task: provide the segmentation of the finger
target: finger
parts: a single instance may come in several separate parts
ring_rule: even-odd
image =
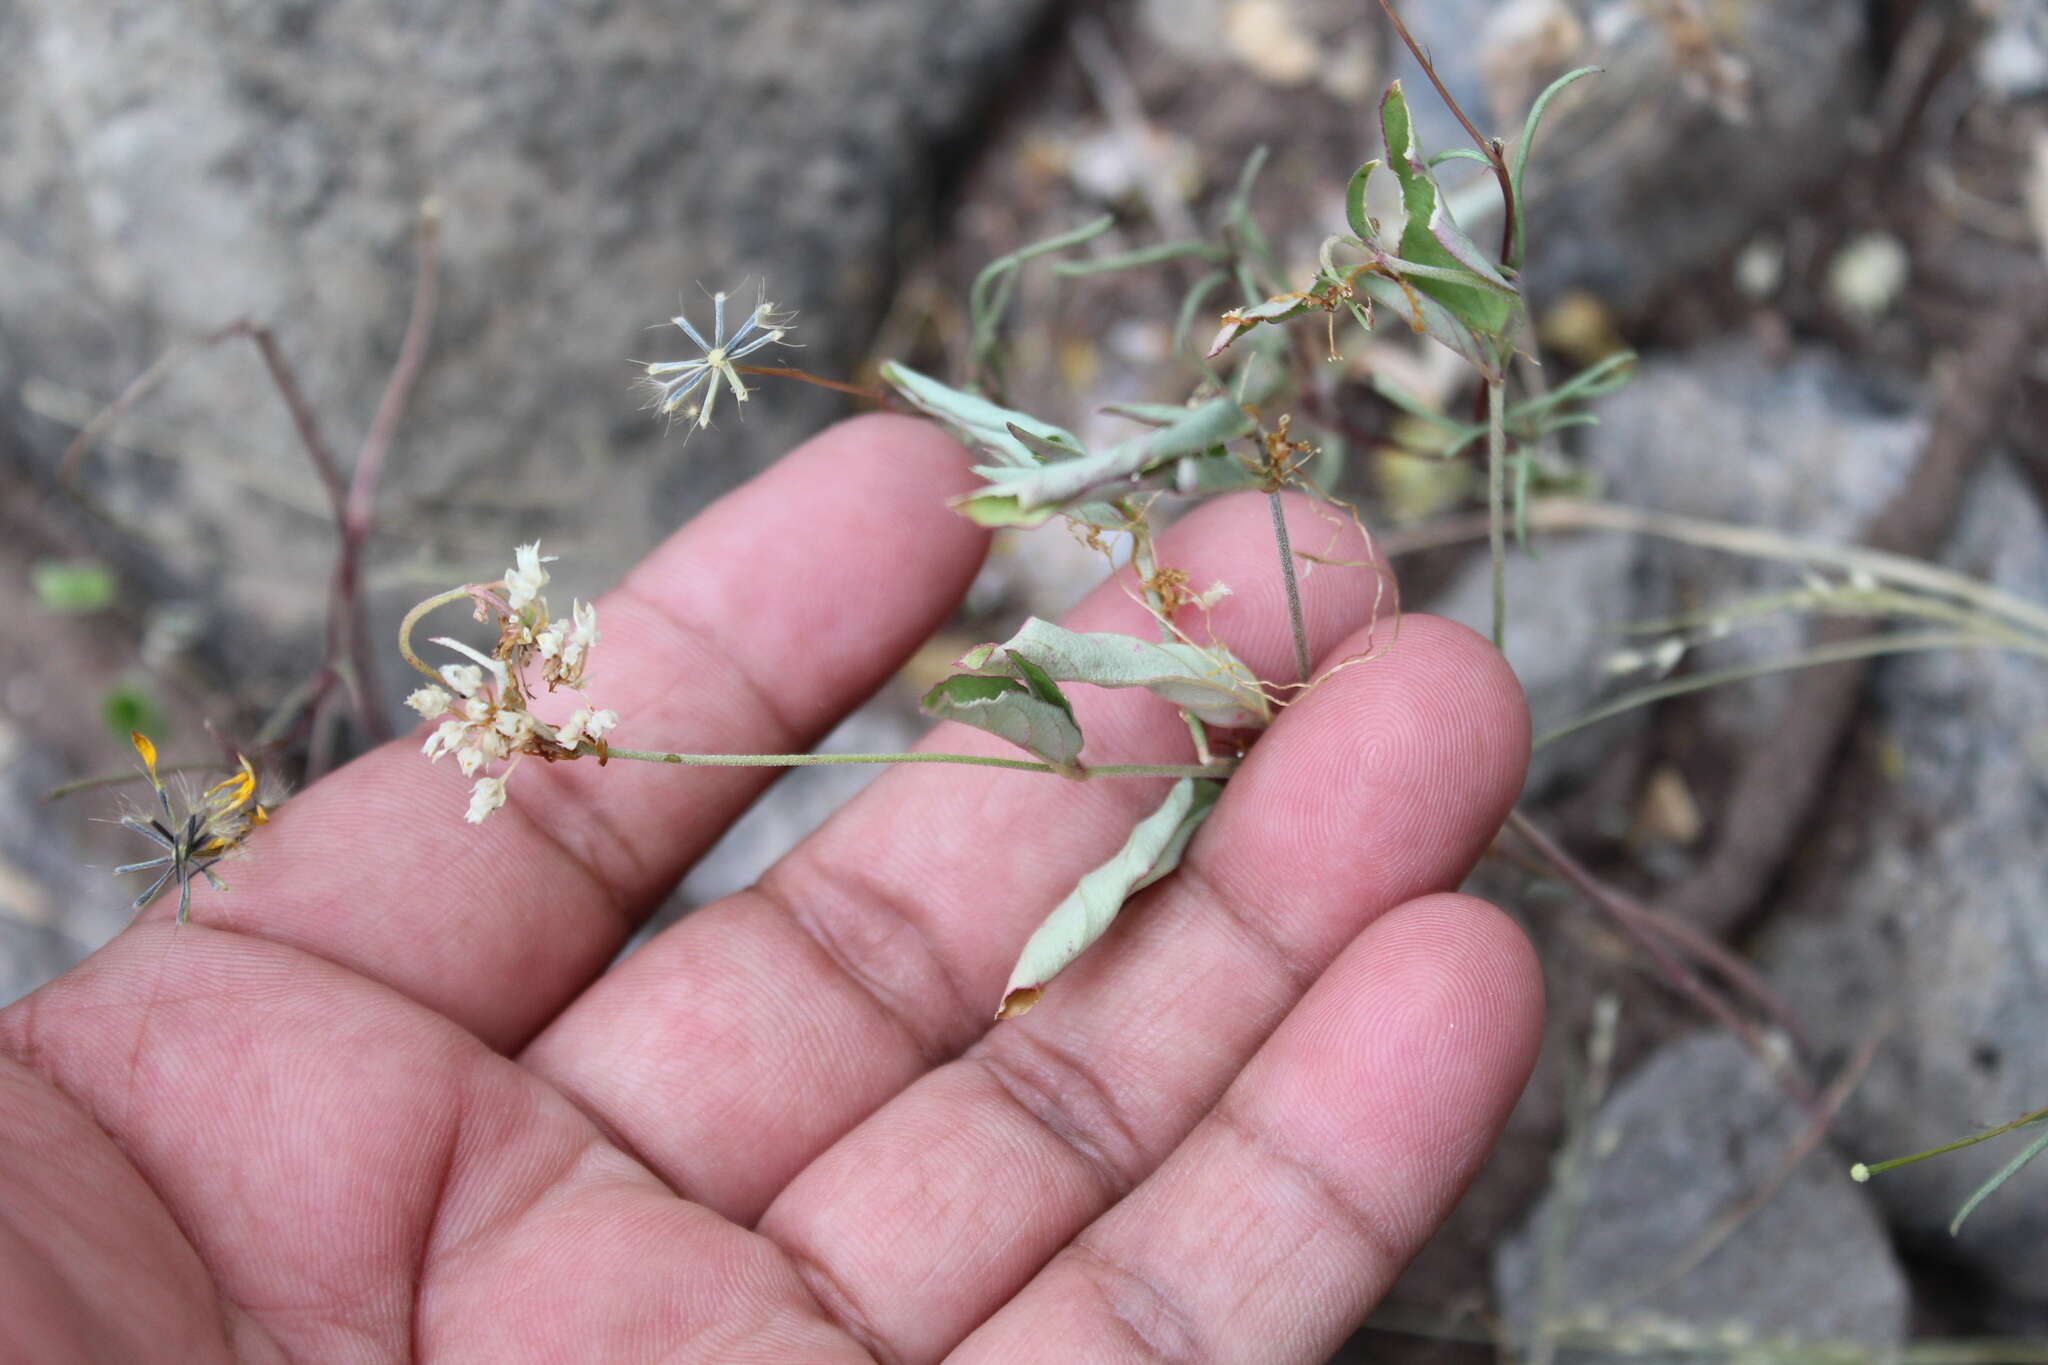
[[[75,1306],[89,1315],[109,1360],[280,1360],[585,1360],[848,1361],[868,1358],[820,1315],[794,1271],[771,1243],[685,1201],[602,1139],[584,1114],[460,1028],[331,963],[249,936],[151,924],[0,1014],[0,1288],[10,1341]],[[47,1266],[27,1286],[55,1298],[26,1323],[3,1278],[18,1262],[8,1232],[34,1242]],[[108,1322],[150,1337],[153,1349],[120,1350]],[[76,1287],[70,1304],[52,1278]],[[37,1359],[87,1359],[61,1350]]]
[[[607,963],[633,927],[775,775],[767,769],[695,769],[626,762],[523,763],[508,783],[509,804],[478,827],[464,823],[465,780],[449,766],[428,764],[414,735],[373,752],[288,802],[232,871],[236,895],[199,909],[210,921],[310,950],[396,988],[503,1047],[523,1040]],[[899,417],[865,417],[828,430],[682,528],[598,605],[603,639],[592,654],[591,698],[621,715],[614,743],[708,753],[804,750],[882,683],[957,601],[979,561],[985,536],[944,505],[947,496],[972,481],[959,448],[934,427]]]
[[[1166,787],[1162,780],[1069,780],[981,769],[917,768],[888,773],[750,891],[699,911],[616,968],[527,1051],[525,1061],[578,1099],[677,1188],[743,1222],[752,1222],[791,1175],[864,1116],[934,1064],[956,1054],[987,1027],[1001,985],[1028,931],[1086,870],[1107,858]],[[1161,561],[1187,572],[1198,590],[1221,578],[1236,591],[1214,610],[1213,631],[1256,671],[1291,676],[1293,651],[1265,499],[1251,496],[1208,503],[1161,538]],[[1075,688],[1072,698],[1088,741],[1086,761],[1186,761],[1193,756],[1185,726],[1172,708],[1144,693]],[[1330,647],[1371,617],[1380,579],[1369,570],[1323,567],[1303,582],[1306,623],[1317,648]],[[1074,629],[1155,633],[1127,574],[1101,587],[1067,621]],[[1295,546],[1355,561],[1366,553],[1349,523],[1296,498],[1288,506]],[[993,738],[950,724],[934,730],[927,748],[1015,754]]]
[[[1411,615],[1390,654],[1333,675],[1283,715],[1233,778],[1178,874],[1128,908],[1117,926],[1021,1020],[997,1028],[957,1062],[929,1073],[795,1178],[759,1224],[813,1270],[814,1293],[885,1353],[915,1360],[938,1356],[1021,1287],[1047,1258],[1143,1178],[1184,1138],[1344,944],[1393,905],[1459,884],[1498,827],[1520,785],[1528,741],[1522,695],[1499,653],[1460,625]]]
[[[1467,897],[1439,896],[1405,905],[1368,928],[1292,1013],[1210,1114],[1154,1174],[1080,1235],[960,1347],[959,1361],[1087,1358],[1322,1361],[1341,1343],[1448,1212],[1491,1147],[1533,1065],[1542,1011],[1540,975],[1528,942],[1505,916]]]

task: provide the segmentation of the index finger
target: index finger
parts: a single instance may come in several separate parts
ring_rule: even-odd
[[[438,1010],[502,1049],[518,1045],[596,975],[688,867],[774,778],[774,769],[679,769],[625,761],[525,762],[507,784],[508,804],[480,825],[465,824],[466,779],[421,757],[417,734],[369,753],[287,802],[230,872],[235,894],[195,896],[195,921],[294,945],[340,963]],[[603,637],[591,655],[592,696],[621,717],[612,739],[631,746],[690,752],[804,751],[882,683],[955,605],[979,563],[986,535],[946,507],[946,497],[971,483],[960,448],[936,428],[904,417],[868,416],[829,429],[686,525],[597,604]],[[175,907],[160,901],[147,915],[168,917]]]

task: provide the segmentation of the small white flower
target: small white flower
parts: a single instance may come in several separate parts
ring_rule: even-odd
[[[407,697],[405,704],[419,713],[423,719],[431,719],[447,712],[453,699],[449,692],[438,686],[428,686],[416,690]]]
[[[589,650],[601,639],[597,624],[594,604],[572,601],[572,627],[562,647],[561,655],[564,671],[580,676]]]
[[[456,754],[458,765],[464,776],[473,776],[484,764],[486,757],[482,749],[473,744],[459,749]]]
[[[731,388],[736,401],[745,402],[750,396],[734,362],[768,345],[782,344],[792,318],[777,314],[764,296],[736,330],[727,337],[725,312],[728,295],[722,291],[713,295],[714,312],[712,336],[708,342],[683,314],[670,319],[702,353],[700,357],[683,361],[647,363],[644,368],[648,382],[657,390],[656,408],[672,417],[679,413],[691,419],[695,427],[707,427],[722,384]],[[703,397],[692,400],[701,387]]]
[[[523,743],[534,733],[535,723],[530,715],[522,711],[500,711],[495,718],[494,727],[498,735],[503,737],[509,746],[515,747]]]
[[[598,742],[617,724],[618,718],[615,712],[605,709],[593,712],[588,708],[579,708],[557,732],[557,741],[567,747],[573,747],[582,742]]]
[[[506,785],[504,777],[487,777],[478,780],[473,787],[471,799],[465,818],[469,823],[481,823],[493,811],[503,806],[506,801]]]
[[[542,565],[555,560],[553,556],[543,558],[538,552],[538,542],[515,548],[515,565],[506,571],[505,578],[508,605],[516,612],[532,603],[549,580],[549,575]]]
[[[508,685],[508,675],[505,666],[500,660],[484,654],[470,646],[451,637],[434,637],[432,642],[453,650],[469,658],[480,668],[489,673],[500,689]],[[480,685],[480,674],[478,682],[466,689],[454,682],[445,666],[442,675],[464,696],[471,696]],[[466,671],[462,676],[466,678],[470,675]]]
[[[559,624],[552,624],[537,635],[534,642],[540,659],[544,662],[559,660],[564,643],[564,632]]]
[[[483,680],[483,669],[472,665],[453,664],[442,666],[441,675],[456,695],[465,698],[470,698],[481,688]]]
[[[437,761],[440,756],[454,750],[460,742],[468,727],[464,722],[457,720],[444,721],[423,744],[422,753],[429,758]]]

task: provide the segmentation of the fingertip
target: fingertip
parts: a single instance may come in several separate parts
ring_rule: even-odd
[[[1408,902],[1380,918],[1353,941],[1297,1009],[1271,1045],[1274,1076],[1287,1078],[1269,1096],[1273,1114],[1293,1127],[1297,1140],[1346,1151],[1375,1150],[1377,1169],[1409,1172],[1405,1213],[1421,1231],[1434,1223],[1483,1159],[1528,1081],[1541,1037],[1544,1003],[1541,969],[1527,937],[1512,919],[1482,899],[1444,892]]]
[[[788,459],[871,462],[892,477],[908,484],[928,486],[940,501],[981,481],[971,472],[972,454],[939,425],[923,418],[888,412],[870,412],[835,423],[799,446]],[[985,530],[955,513],[954,520],[984,536]]]
[[[1456,622],[1418,612],[1402,616],[1398,634],[1383,640],[1361,631],[1330,652],[1321,682],[1282,718],[1287,722],[1356,737],[1361,752],[1376,743],[1414,746],[1429,756],[1421,770],[1426,779],[1454,784],[1492,835],[1521,789],[1529,757],[1530,723],[1526,700],[1512,669],[1487,640]],[[1353,658],[1359,661],[1331,672],[1331,665]]]
[[[1519,793],[1528,755],[1529,718],[1519,687],[1496,650],[1469,630],[1439,618],[1410,614],[1383,652],[1324,674],[1313,688],[1288,707],[1239,770],[1196,850],[1219,849],[1205,864],[1213,882],[1276,908],[1316,903],[1315,888],[1299,888],[1284,870],[1316,866],[1321,876],[1368,889],[1386,906],[1457,885],[1487,846]],[[1368,647],[1371,636],[1361,630],[1324,656],[1333,663]],[[1326,926],[1293,925],[1291,933],[1335,932],[1337,917]]]

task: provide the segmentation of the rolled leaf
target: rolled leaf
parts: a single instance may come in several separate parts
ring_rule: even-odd
[[[1390,167],[1401,187],[1406,218],[1397,255],[1427,265],[1462,269],[1501,287],[1514,288],[1457,225],[1420,149],[1399,81],[1388,89],[1381,106],[1382,127]],[[1416,279],[1413,286],[1440,302],[1461,321],[1480,332],[1496,335],[1505,330],[1511,314],[1510,300],[1478,287],[1431,279]]]
[[[1346,209],[1348,225],[1361,242],[1371,243],[1375,235],[1367,210],[1367,197],[1371,175],[1381,164],[1376,160],[1369,160],[1360,166],[1348,182],[1346,194]]]
[[[1087,873],[1030,936],[1011,974],[996,1017],[1009,1020],[1025,1013],[1040,999],[1046,984],[1106,931],[1130,896],[1168,874],[1176,867],[1194,833],[1213,808],[1223,786],[1214,780],[1183,778],[1174,783],[1162,805],[1138,824],[1122,848],[1107,862]]]
[[[1002,407],[983,398],[952,388],[893,360],[880,365],[881,377],[921,411],[947,425],[967,444],[995,455],[1002,464],[1013,466],[1035,466],[1040,462],[1033,449],[1017,438],[1012,427],[1027,433],[1035,439],[1076,457],[1087,453],[1073,433],[1024,413]]]
[[[1321,306],[1307,295],[1284,295],[1222,314],[1222,325],[1205,354],[1205,358],[1214,358],[1240,336],[1259,324],[1285,320]]]
[[[1221,397],[1182,412],[1175,421],[1100,452],[1019,467],[977,467],[976,472],[989,480],[988,485],[955,498],[953,505],[973,521],[988,526],[1035,526],[1055,515],[1139,489],[1171,481],[1174,463],[1186,457],[1222,455],[1224,443],[1251,433],[1255,424],[1231,398]],[[1029,450],[1045,449],[1031,434],[1017,429],[1007,433]]]
[[[1022,678],[1027,663],[1055,682],[1081,682],[1110,688],[1143,687],[1217,728],[1234,728],[1266,724],[1271,718],[1271,703],[1253,682],[1250,671],[1220,646],[1202,648],[1182,643],[1161,644],[1122,634],[1073,632],[1034,616],[1009,641],[978,646],[959,661],[959,667],[980,676]]]
[[[920,699],[920,708],[936,718],[957,721],[1003,738],[1061,769],[1074,767],[1084,739],[1064,695],[1039,673],[1036,678],[957,675],[940,682]]]
[[[1357,278],[1357,288],[1379,304],[1397,310],[1416,331],[1425,333],[1452,350],[1486,377],[1493,378],[1498,374],[1498,368],[1478,334],[1447,306],[1421,288],[1425,280],[1397,281],[1382,275],[1366,274]]]

